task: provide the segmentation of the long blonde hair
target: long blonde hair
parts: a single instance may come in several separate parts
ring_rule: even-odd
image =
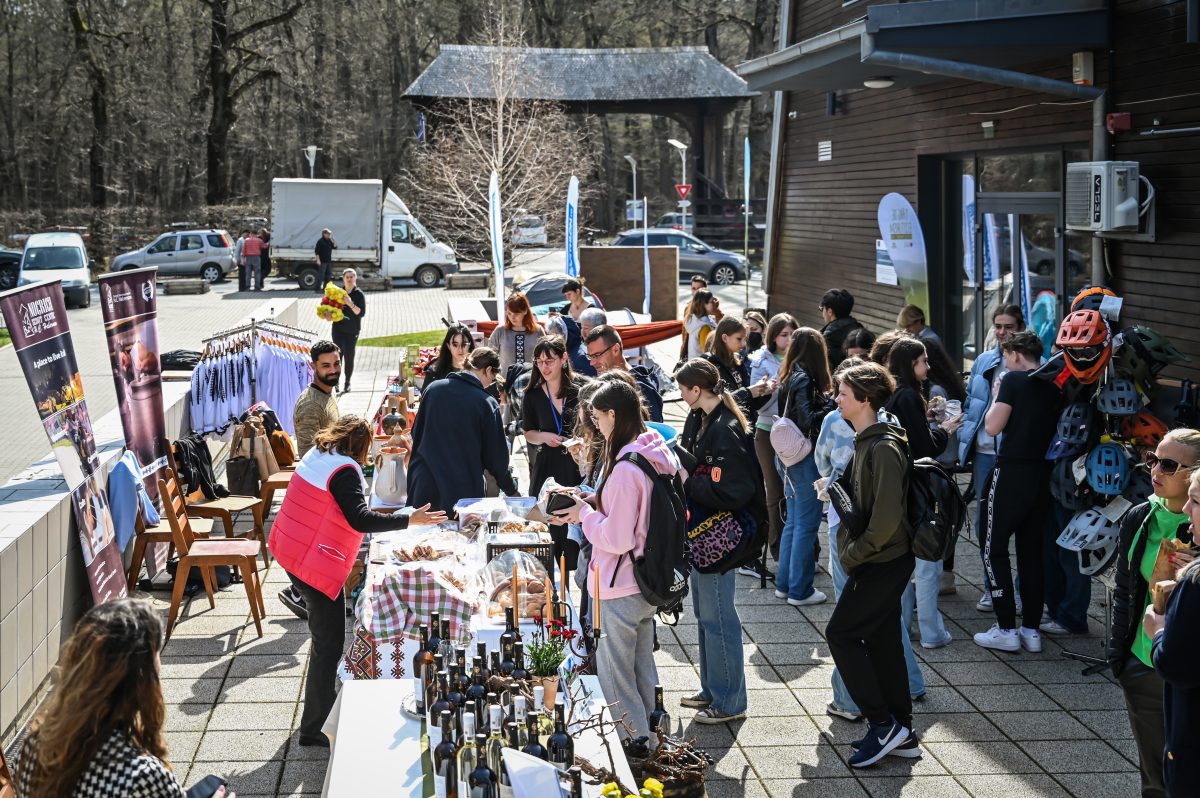
[[[706,359],[694,358],[683,365],[675,375],[676,380],[680,385],[692,388],[697,388],[719,397],[721,401],[737,419],[744,433],[750,431],[747,419],[728,388],[721,379],[718,369]]]
[[[158,666],[158,653],[162,644],[164,625],[155,609],[145,600],[123,598],[95,606],[84,615],[64,649],[57,670],[57,683],[43,708],[33,720],[26,745],[36,745],[36,758],[30,764],[30,795],[40,798],[68,798],[75,792],[78,781],[105,742],[116,731],[126,732],[135,748],[159,759],[170,769],[163,731],[165,712]]]

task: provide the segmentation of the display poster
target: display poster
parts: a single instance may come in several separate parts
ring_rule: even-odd
[[[106,496],[94,477],[99,467],[95,439],[74,351],[60,282],[56,280],[17,289],[0,295],[0,309],[53,452],[70,490],[86,569],[94,601],[99,603],[126,596],[126,584]]]
[[[884,196],[880,202],[877,214],[879,228],[907,303],[916,305],[924,310],[927,316],[930,312],[926,252],[923,234],[916,212],[906,198],[894,192]]]
[[[168,464],[165,417],[162,390],[157,320],[156,267],[107,274],[99,278],[99,293],[116,393],[126,446],[137,461],[139,472],[149,496],[156,506],[160,506],[158,481]],[[168,545],[152,544],[146,549],[147,565],[152,577],[165,567]]]
[[[975,185],[974,177],[970,175],[962,175],[962,230],[963,264],[967,287],[976,288],[975,270],[976,266],[976,238],[975,234],[976,216],[976,208]]]
[[[578,277],[579,273],[578,213],[579,197],[579,180],[573,174],[569,180],[567,196],[565,222],[565,241],[566,273],[571,277]]]
[[[499,324],[505,323],[504,249],[502,215],[502,206],[498,175],[494,170],[490,176],[488,196],[489,222],[489,231],[493,265],[495,277],[496,305],[496,319]]]

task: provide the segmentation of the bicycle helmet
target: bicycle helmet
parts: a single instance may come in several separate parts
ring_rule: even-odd
[[[1055,343],[1062,348],[1068,370],[1080,383],[1089,384],[1097,381],[1111,358],[1111,332],[1108,325],[1097,310],[1079,310],[1071,313],[1062,322]]]
[[[1071,445],[1086,445],[1090,438],[1093,425],[1095,420],[1093,408],[1088,402],[1076,401],[1066,406],[1060,416],[1056,430],[1056,439]]]
[[[1134,383],[1126,378],[1118,377],[1109,380],[1101,386],[1096,395],[1096,404],[1100,411],[1109,415],[1122,416],[1130,416],[1136,414],[1142,406],[1141,398]]]
[[[1132,470],[1130,481],[1122,496],[1136,506],[1147,501],[1153,493],[1153,486],[1149,471],[1143,468],[1136,468]]]
[[[1074,511],[1084,510],[1092,506],[1095,502],[1096,498],[1086,479],[1082,483],[1076,480],[1074,473],[1075,458],[1065,458],[1055,462],[1051,472],[1050,491],[1056,502],[1066,509]]]
[[[1102,303],[1105,297],[1113,297],[1118,296],[1111,290],[1101,286],[1090,286],[1085,288],[1076,295],[1072,302],[1071,307],[1072,312],[1079,310],[1092,310],[1099,311]]]
[[[1156,373],[1166,366],[1174,363],[1185,362],[1191,362],[1189,358],[1178,350],[1168,339],[1149,328],[1141,325],[1135,325],[1122,331],[1124,341],[1134,346],[1143,358],[1152,361],[1151,368]]]
[[[1110,568],[1116,559],[1118,551],[1118,534],[1119,528],[1116,523],[1112,523],[1109,527],[1089,545],[1078,552],[1079,567],[1082,574],[1089,576],[1094,576]]]
[[[1156,447],[1168,431],[1167,425],[1161,420],[1148,410],[1143,409],[1134,415],[1122,418],[1120,425],[1120,434],[1123,439],[1139,447],[1150,448]]]
[[[1112,356],[1112,362],[1119,374],[1130,379],[1147,395],[1153,395],[1157,387],[1154,368],[1151,361],[1141,356],[1137,348],[1131,343],[1126,335],[1122,333],[1123,344],[1116,348]]]
[[[1051,461],[1059,461],[1064,459],[1073,460],[1086,453],[1087,449],[1087,443],[1072,443],[1065,441],[1056,435],[1052,441],[1045,455],[1045,459]]]
[[[1126,488],[1130,479],[1130,468],[1129,459],[1122,447],[1114,443],[1103,443],[1093,449],[1087,457],[1087,477],[1092,490],[1101,495],[1118,495]]]
[[[1103,535],[1106,525],[1111,523],[1097,508],[1090,506],[1076,513],[1070,520],[1057,539],[1057,545],[1065,549],[1073,551],[1079,551],[1091,545],[1092,541]]]

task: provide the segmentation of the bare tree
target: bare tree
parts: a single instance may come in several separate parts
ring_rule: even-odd
[[[438,103],[430,111],[430,142],[414,154],[413,168],[404,177],[408,194],[415,197],[420,216],[441,236],[446,236],[459,251],[476,255],[489,251],[488,186],[491,172],[497,172],[504,209],[503,230],[507,240],[517,211],[540,214],[552,228],[563,229],[567,185],[572,174],[581,177],[581,205],[589,188],[586,177],[593,172],[593,160],[579,126],[573,125],[559,104],[529,99],[531,75],[523,68],[519,47],[525,37],[516,15],[493,2],[485,15],[480,56],[476,72],[462,77],[469,98]]]

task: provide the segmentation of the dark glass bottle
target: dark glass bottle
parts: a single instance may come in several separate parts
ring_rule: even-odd
[[[458,682],[458,688],[459,692],[465,693],[470,684],[470,668],[467,662],[467,649],[464,645],[456,648],[456,658]]]
[[[454,657],[454,646],[450,634],[450,623],[449,619],[441,619],[440,650],[446,663],[452,662]]]
[[[448,699],[452,706],[455,713],[457,727],[459,712],[464,705],[466,700],[465,696],[458,688],[458,670],[457,665],[452,665],[449,673],[448,684]]]
[[[487,758],[479,753],[486,750],[487,735],[477,733],[475,739],[475,746],[477,750],[475,769],[471,772],[468,778],[468,784],[470,791],[469,798],[498,798],[497,777],[488,765]]]
[[[665,709],[663,689],[662,685],[655,685],[655,707],[648,716],[650,730],[652,731],[661,739],[669,735],[671,731],[671,717]]]
[[[425,684],[425,700],[426,714],[428,714],[429,710],[437,695],[437,674],[442,671],[444,664],[439,654],[434,654],[434,665],[426,667],[423,671],[423,680]],[[429,721],[432,725],[436,725],[436,718]]]
[[[488,679],[494,676],[498,676],[502,675],[500,665],[500,652],[494,649],[490,654]]]
[[[434,655],[438,654],[441,648],[441,640],[440,633],[441,629],[440,622],[440,613],[435,611],[431,613],[430,620],[428,644],[428,650]]]
[[[487,689],[483,679],[480,660],[477,656],[473,662],[470,683],[465,692],[465,696],[468,701],[473,703],[482,698],[486,698]]]
[[[506,679],[511,678],[515,666],[514,655],[514,642],[510,641],[506,642],[502,641],[501,656],[499,667],[501,675]]]
[[[511,678],[520,681],[524,681],[529,678],[529,674],[524,665],[524,648],[523,643],[519,640],[514,643],[514,668],[511,674]]]
[[[499,641],[500,650],[503,652],[507,646],[512,646],[519,638],[519,634],[516,629],[514,621],[514,613],[512,608],[505,608],[505,630],[501,635]],[[514,586],[514,602],[516,599],[516,590]]]
[[[540,740],[540,713],[536,710],[527,714],[527,727],[526,732],[528,740],[521,750],[524,753],[536,757],[545,761],[549,759],[549,755],[547,750]]]
[[[570,776],[571,784],[571,798],[583,798],[582,770],[577,767],[573,767],[568,770]]]
[[[454,713],[454,708],[448,699],[448,674],[444,671],[437,673],[437,686],[436,697],[429,707],[429,715],[427,719],[427,732],[431,749],[435,748],[441,742],[442,734],[442,729],[438,722],[442,712]]]
[[[443,711],[440,716],[442,735],[442,739],[432,752],[434,785],[436,798],[457,798],[459,781],[457,773],[457,748],[453,738],[455,721],[451,711]]]
[[[418,631],[420,645],[413,658],[412,671],[416,711],[424,717],[426,710],[425,696],[426,688],[423,673],[425,666],[434,664],[434,658],[428,650],[428,628],[423,624],[418,624]]]
[[[487,648],[485,642],[477,642],[476,658],[480,660],[480,665],[485,685],[490,675],[488,667],[489,661]]]
[[[565,717],[565,703],[560,699],[555,706],[555,727],[547,742],[547,748],[549,755],[549,761],[561,770],[566,770],[574,765],[574,745],[573,740],[566,728]]]

